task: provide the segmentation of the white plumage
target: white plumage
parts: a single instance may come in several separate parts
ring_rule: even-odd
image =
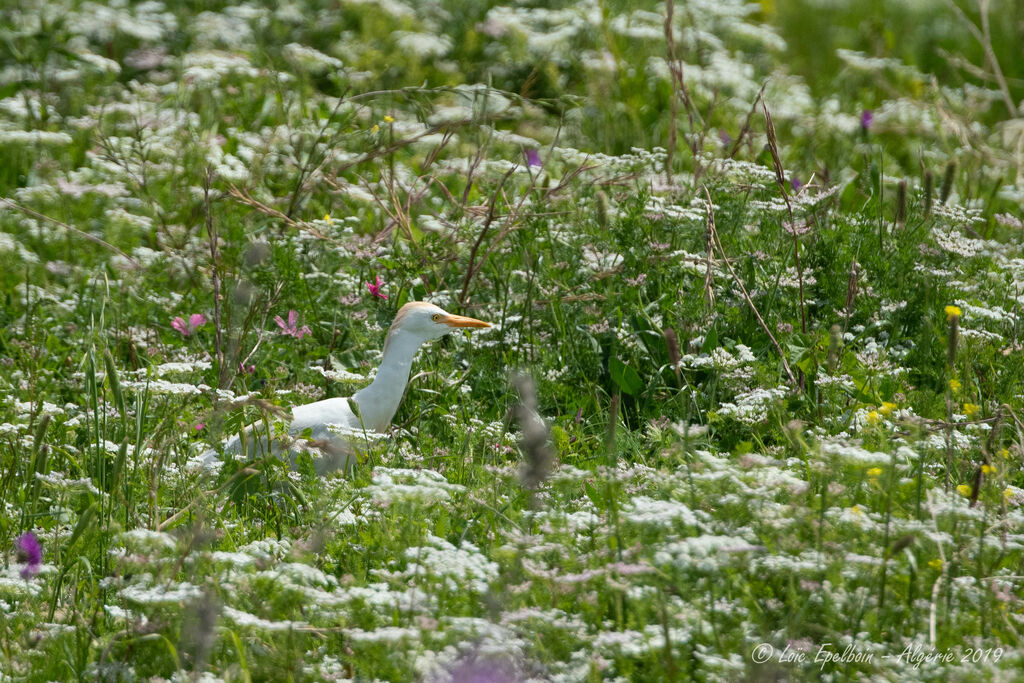
[[[404,305],[398,312],[386,336],[381,363],[373,382],[350,397],[327,399],[294,407],[288,431],[291,436],[302,439],[307,432],[311,440],[308,445],[313,449],[318,470],[322,473],[341,468],[349,469],[356,464],[355,454],[364,439],[382,433],[390,423],[398,408],[408,381],[414,356],[424,342],[439,338],[455,329],[490,327],[489,323],[467,317],[450,314],[428,302],[412,302]],[[246,440],[246,455],[252,457],[268,451],[267,437],[254,438],[250,430]],[[242,454],[241,440],[236,435],[226,442],[222,450],[225,456]],[[201,462],[206,466],[215,466],[220,456],[212,448],[201,455]],[[285,450],[276,442],[271,450],[276,453]],[[354,402],[358,414],[351,408]],[[296,450],[297,443],[289,450]]]

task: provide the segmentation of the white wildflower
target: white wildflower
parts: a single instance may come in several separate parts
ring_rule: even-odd
[[[224,606],[223,613],[224,617],[238,626],[257,630],[268,631],[290,631],[296,628],[308,626],[303,622],[297,622],[285,620],[279,621],[272,621],[261,618],[249,613],[228,606]]]
[[[128,546],[138,550],[175,550],[177,546],[174,537],[166,533],[143,528],[136,528],[121,533],[118,537],[118,540]]]
[[[694,512],[686,505],[677,501],[652,499],[646,496],[637,496],[628,501],[621,509],[622,519],[639,524],[647,524],[671,529],[677,521],[685,525],[695,526],[699,523]]]
[[[825,441],[820,444],[822,453],[833,456],[850,464],[863,465],[884,465],[891,462],[892,456],[887,453],[869,451],[857,445],[833,441]]]
[[[747,425],[753,425],[761,423],[768,419],[769,411],[789,392],[785,386],[781,386],[771,389],[757,388],[737,395],[734,402],[724,403],[718,408],[718,415],[731,417]]]
[[[283,56],[294,65],[316,73],[335,71],[342,69],[343,65],[342,61],[323,53],[316,49],[293,42],[285,45],[282,51]]]
[[[412,501],[422,503],[433,503],[449,500],[452,494],[464,492],[466,487],[448,482],[443,475],[432,470],[420,470],[380,467],[376,467],[372,473],[373,483],[364,489],[373,501],[382,504],[388,504],[401,501]]]
[[[345,370],[329,369],[324,368],[318,365],[314,365],[310,367],[326,378],[336,381],[351,382],[364,382],[369,379],[362,375]]]
[[[398,48],[403,52],[411,54],[420,59],[443,57],[451,50],[452,42],[448,36],[441,34],[412,32],[406,31],[396,31],[391,34]]]
[[[160,584],[156,584],[151,574],[146,573],[140,576],[135,583],[119,590],[120,596],[128,601],[146,605],[178,605],[200,598],[203,593],[199,587],[187,582]]]
[[[58,471],[54,471],[46,474],[37,472],[35,474],[36,479],[42,482],[51,488],[63,491],[82,491],[91,493],[95,495],[101,495],[100,490],[93,484],[91,479],[87,477],[76,479],[70,479],[62,472]]]
[[[442,580],[446,588],[451,591],[468,590],[479,593],[485,592],[490,582],[498,577],[498,565],[480,553],[476,546],[464,542],[460,548],[438,537],[428,535],[427,540],[428,545],[406,549],[405,556],[410,562],[403,575],[408,576],[420,576],[425,575]]]
[[[701,535],[665,544],[655,551],[654,562],[657,565],[673,564],[681,569],[697,569],[701,571],[717,571],[722,564],[730,562],[741,553],[763,550],[760,546],[753,545],[744,538],[720,535]]]
[[[407,640],[419,639],[420,634],[419,629],[410,627],[399,627],[388,626],[370,630],[365,630],[357,628],[348,628],[343,630],[346,636],[357,643],[396,643]]]

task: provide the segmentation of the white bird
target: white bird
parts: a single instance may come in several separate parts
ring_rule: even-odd
[[[397,411],[407,385],[414,357],[423,343],[443,336],[457,329],[490,327],[489,323],[472,318],[451,314],[435,305],[424,302],[410,302],[401,307],[391,324],[384,343],[382,359],[373,382],[350,397],[332,398],[293,407],[288,431],[291,436],[304,438],[307,433],[316,452],[324,456],[316,460],[318,471],[322,473],[340,468],[349,468],[356,463],[357,443],[367,435],[384,432]],[[250,456],[268,452],[266,438],[254,439],[250,430],[247,435],[245,453]],[[241,439],[235,435],[224,446],[222,454],[232,456],[243,453]],[[208,450],[200,456],[202,464],[207,467],[215,466],[220,457],[215,450]],[[270,451],[279,452],[284,449],[277,443]]]

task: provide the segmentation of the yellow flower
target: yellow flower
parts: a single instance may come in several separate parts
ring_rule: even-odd
[[[874,478],[880,476],[883,472],[882,468],[876,467],[867,470],[867,475]]]
[[[379,125],[375,124],[371,129],[371,134],[375,134],[379,132],[380,128]]]
[[[858,516],[863,516],[864,514],[862,510],[859,505],[855,504],[850,508],[851,512]]]
[[[1009,502],[1013,495],[1013,491],[1010,487],[1004,488],[1003,495],[1004,501]]]
[[[893,410],[897,408],[897,404],[891,402],[883,401],[879,411],[882,415],[887,416],[891,414]]]
[[[1010,453],[1008,449],[1007,448],[1003,448],[998,452],[999,456],[1005,459],[1009,458]]]
[[[929,561],[928,565],[933,568],[939,570],[942,568],[943,563],[940,558],[936,558]]]
[[[954,305],[947,305],[944,310],[948,321],[951,321],[954,317],[958,318],[962,316],[962,310],[958,306]]]
[[[962,484],[957,486],[957,490],[962,496],[966,497],[970,497],[972,493],[972,487],[966,484]]]
[[[384,117],[384,121],[388,123],[392,123],[395,119],[389,115],[385,115]]]
[[[980,408],[978,405],[971,403],[964,403],[963,407],[965,414],[970,418],[972,418],[979,412]]]
[[[869,425],[874,425],[878,424],[881,419],[881,417],[877,411],[872,410],[867,414],[866,418]]]
[[[962,385],[960,381],[956,379],[949,379],[949,387],[952,392],[958,393],[962,387]]]
[[[329,213],[328,213],[323,216],[323,221],[330,225],[334,222],[333,221]]]
[[[996,472],[996,468],[988,464],[984,464],[981,469],[984,474],[988,475],[992,474]]]

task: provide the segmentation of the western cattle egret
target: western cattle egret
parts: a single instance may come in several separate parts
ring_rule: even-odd
[[[391,324],[384,343],[382,359],[373,382],[350,397],[332,398],[294,407],[288,431],[294,437],[310,436],[313,446],[323,457],[317,460],[317,468],[321,473],[340,468],[348,468],[355,464],[356,443],[363,440],[365,436],[383,432],[390,423],[398,408],[409,379],[413,358],[423,343],[443,336],[457,329],[485,328],[491,325],[478,319],[451,314],[435,305],[424,302],[411,302],[402,306]],[[252,455],[268,452],[266,439],[254,439],[250,433],[246,440],[246,453]],[[223,454],[233,456],[242,453],[241,441],[236,435],[224,445]],[[205,466],[213,466],[219,457],[216,451],[210,450],[202,454],[201,461]],[[283,450],[279,446],[270,450],[277,452]]]

